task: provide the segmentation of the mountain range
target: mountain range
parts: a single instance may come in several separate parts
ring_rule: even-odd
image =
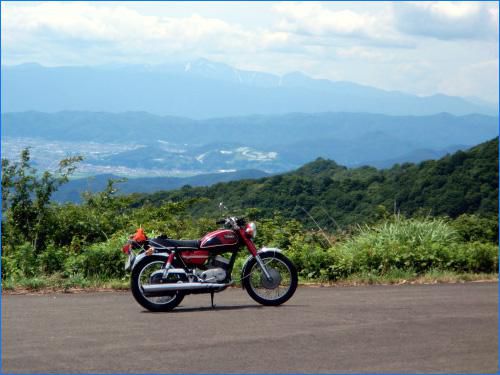
[[[123,180],[120,176],[104,174],[85,178],[73,179],[60,187],[53,195],[52,200],[59,202],[80,202],[82,198],[82,193],[89,192],[93,193],[103,191],[106,187],[109,180],[114,180],[118,182],[116,185],[121,194],[142,193],[152,193],[158,191],[179,189],[187,185],[194,187],[201,186],[210,186],[216,183],[247,179],[255,179],[268,176],[267,173],[257,170],[240,170],[242,171],[208,174],[203,174],[187,177],[151,177],[127,179]]]
[[[36,64],[2,66],[1,105],[2,158],[15,159],[23,148],[30,147],[33,162],[39,171],[55,169],[58,161],[69,155],[82,155],[86,159],[79,166],[75,177],[97,176],[95,182],[103,183],[105,176],[125,176],[131,178],[125,189],[144,189],[145,183],[137,178],[148,177],[158,178],[149,185],[167,189],[187,184],[201,185],[204,177],[190,181],[191,176],[205,175],[206,181],[211,182],[242,178],[240,174],[275,174],[295,169],[319,157],[330,159],[349,167],[368,165],[384,169],[398,163],[435,159],[458,150],[464,150],[498,135],[498,106],[475,99],[437,95],[422,97],[397,91],[387,91],[355,83],[312,78],[300,72],[294,72],[280,76],[268,73],[244,70],[204,59],[189,62],[154,65],[123,65],[46,67]]]
[[[498,118],[479,114],[459,116],[443,113],[427,116],[394,116],[364,113],[333,113],[270,115],[260,115],[199,120],[150,114],[142,112],[111,113],[66,111],[57,113],[24,112],[2,114],[2,144],[4,157],[14,158],[23,146],[31,146],[35,161],[41,169],[49,167],[68,154],[81,154],[86,159],[79,171],[86,175],[109,173],[136,177],[145,176],[179,176],[256,169],[269,173],[277,173],[293,169],[318,157],[328,158],[347,166],[370,165],[380,167],[388,167],[395,163],[410,161],[415,162],[444,155],[459,149],[465,149],[498,135]]]
[[[16,112],[33,110],[44,112],[75,111],[102,111],[106,112],[145,111],[153,114],[197,118],[281,114],[293,112],[313,113],[324,112],[364,112],[397,115],[427,115],[443,112],[459,115],[478,113],[493,115],[498,114],[498,105],[447,95],[418,96],[397,91],[388,91],[351,82],[315,79],[297,71],[281,76],[263,72],[247,71],[204,59],[199,59],[191,62],[150,66],[144,65],[73,66],[47,67],[36,64],[25,64],[13,66],[2,66],[1,104],[3,112]]]

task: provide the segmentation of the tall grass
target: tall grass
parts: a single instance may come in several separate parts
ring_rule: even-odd
[[[448,270],[460,272],[496,272],[498,263],[498,247],[493,243],[462,242],[455,229],[443,219],[436,218],[416,219],[406,219],[402,218],[372,226],[360,227],[351,237],[326,249],[314,244],[300,243],[294,242],[291,247],[290,255],[297,264],[303,277],[333,280],[344,279],[354,274],[366,274],[381,276],[398,271],[407,271],[417,274],[422,274],[431,270]]]

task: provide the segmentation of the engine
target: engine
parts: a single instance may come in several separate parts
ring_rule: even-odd
[[[210,259],[207,263],[207,270],[202,272],[199,276],[203,282],[221,282],[225,280],[227,276],[226,270],[227,270],[229,264],[229,260],[221,256],[217,256]]]
[[[208,269],[208,270],[201,273],[200,277],[203,281],[204,282],[222,282],[226,277],[226,272],[224,269],[220,268],[211,268],[213,269]]]

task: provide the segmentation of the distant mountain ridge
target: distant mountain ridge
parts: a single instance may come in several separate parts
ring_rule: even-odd
[[[29,138],[34,138],[34,148],[47,142],[60,142],[49,149],[44,146],[48,166],[56,160],[55,149],[86,156],[86,162],[93,166],[94,174],[115,173],[121,167],[126,175],[130,169],[139,168],[158,171],[152,175],[172,175],[172,171],[182,171],[186,174],[213,173],[223,170],[257,169],[271,173],[275,173],[293,169],[319,157],[329,158],[347,166],[358,166],[367,164],[379,167],[388,167],[395,163],[408,161],[417,162],[433,156],[438,157],[458,149],[464,149],[498,136],[498,118],[479,114],[458,116],[443,113],[429,116],[393,116],[364,113],[322,113],[312,114],[294,113],[282,115],[232,117],[197,120],[137,112],[119,113],[71,112],[67,111],[53,114],[34,112],[10,113],[2,114],[2,143],[5,151],[14,150]],[[137,176],[137,171],[130,171],[131,175]],[[94,152],[97,143],[100,149]]]
[[[366,113],[336,113],[328,112],[311,114],[303,113],[292,113],[281,115],[261,115],[217,118],[198,120],[168,116],[159,116],[142,112],[132,112],[118,113],[67,111],[56,113],[29,112],[2,113],[2,137],[37,137],[45,139],[70,141],[123,142],[141,144],[150,144],[159,140],[172,143],[200,145],[231,143],[253,146],[290,145],[298,142],[329,139],[350,140],[367,137],[372,141],[374,135],[378,137],[385,135],[417,143],[422,143],[423,147],[445,147],[451,144],[461,144],[465,138],[468,144],[476,144],[498,134],[498,118],[478,114],[459,116],[443,113],[426,116],[397,116]]]
[[[289,73],[280,77],[269,73],[240,70],[224,64],[201,59],[189,63],[152,66],[130,65],[121,66],[69,67],[44,67],[37,64],[26,64],[15,66],[2,66],[2,112],[16,112],[34,110],[44,112],[57,112],[67,110],[118,112],[131,111],[144,111],[156,114],[196,118],[239,116],[255,114],[282,114],[292,112],[314,113],[319,112],[365,112],[398,115],[427,115],[444,112],[460,115],[478,113],[494,115],[498,113],[498,107],[457,97],[448,96],[440,94],[426,97],[421,97],[396,91],[388,91],[349,82],[314,79],[300,72]]]
[[[233,181],[247,179],[254,179],[270,176],[266,173],[258,170],[243,170],[233,172],[206,174],[188,177],[162,177],[132,178],[116,184],[116,186],[121,194],[142,193],[152,193],[157,191],[178,189],[186,185],[193,186],[209,186],[216,183]],[[87,192],[98,192],[104,190],[109,180],[121,180],[120,176],[106,174],[104,175],[99,175],[88,178],[73,179],[59,188],[53,195],[52,199],[57,202],[80,202],[82,193]]]

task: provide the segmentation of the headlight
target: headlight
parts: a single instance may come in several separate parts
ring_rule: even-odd
[[[256,224],[253,222],[251,222],[246,225],[246,227],[245,232],[248,237],[255,238],[257,233]]]

